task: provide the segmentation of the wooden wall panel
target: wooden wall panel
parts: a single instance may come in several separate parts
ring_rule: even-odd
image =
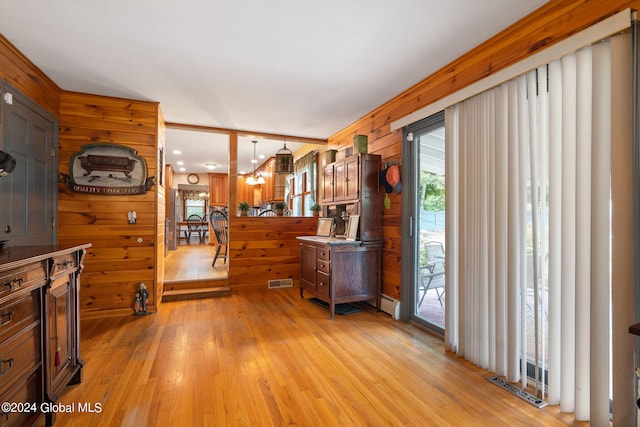
[[[640,0],[585,1],[581,0],[553,0],[542,7],[405,91],[329,138],[327,145],[341,149],[352,145],[353,136],[360,134],[368,135],[369,152],[382,155],[383,163],[400,158],[402,153],[401,134],[391,132],[390,123],[469,85],[487,76],[511,65],[598,22],[607,17],[626,8],[640,8]],[[400,213],[394,209],[384,212],[383,217],[385,245],[383,249],[383,293],[395,298],[400,298]],[[392,196],[392,206],[401,206],[401,196]]]
[[[149,310],[155,311],[160,300],[163,274],[164,236],[164,187],[157,183],[147,193],[140,195],[98,195],[74,193],[63,187],[59,186],[59,239],[61,243],[80,241],[90,241],[93,246],[88,252],[82,279],[80,307],[84,316],[96,316],[111,312],[132,313],[135,294],[140,283],[145,283],[150,293]],[[128,100],[83,94],[63,92],[61,96],[60,123],[60,171],[68,172],[70,155],[81,150],[82,145],[93,143],[112,143],[131,147],[146,160],[148,177],[157,177],[159,170],[159,146],[164,144],[163,120],[157,103]],[[134,226],[127,223],[127,214],[130,209],[137,212],[137,222]]]
[[[60,89],[55,83],[27,58],[10,43],[7,39],[0,34],[0,78],[5,80],[25,95],[47,110],[56,117],[59,117]]]
[[[229,282],[231,289],[259,288],[267,288],[267,280],[291,278],[296,284],[299,280],[299,242],[295,237],[305,235],[315,235],[317,227],[317,217],[240,217],[230,216],[229,276]]]

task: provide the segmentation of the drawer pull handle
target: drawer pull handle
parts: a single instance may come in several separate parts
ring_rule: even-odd
[[[24,279],[22,278],[15,278],[11,280],[2,284],[3,290],[5,290],[8,288],[9,291],[13,291],[13,290],[22,286]]]
[[[75,263],[71,260],[65,260],[64,262],[58,263],[57,264],[58,268],[63,270],[73,266],[74,264]]]
[[[6,325],[12,321],[14,314],[14,312],[7,312],[9,313],[4,313],[0,314],[0,326]]]
[[[3,375],[13,367],[13,359],[6,359],[1,361],[0,362],[0,376],[2,376]],[[6,368],[4,367],[7,366]]]

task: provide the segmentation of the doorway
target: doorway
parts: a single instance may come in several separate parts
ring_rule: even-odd
[[[404,223],[409,224],[403,234],[403,258],[402,310],[409,315],[402,316],[419,324],[440,335],[444,335],[446,302],[445,271],[445,139],[444,112],[440,112],[409,126],[403,131],[403,163],[405,176],[402,181],[411,183],[403,199],[403,217],[406,216]]]
[[[58,120],[43,108],[8,84],[3,81],[2,90],[2,122],[1,149],[16,158],[16,170],[0,179],[0,241],[7,241],[10,246],[41,245],[55,244],[57,240],[56,228],[57,220],[57,162],[58,140]]]
[[[211,281],[228,280],[228,262],[220,256],[213,265],[217,244],[210,222],[210,215],[213,210],[228,212],[229,134],[185,127],[175,128],[168,126],[166,133],[166,164],[172,168],[171,179],[167,181],[166,194],[167,250],[164,269],[165,279],[165,289],[175,289],[200,283],[204,286],[212,286]]]

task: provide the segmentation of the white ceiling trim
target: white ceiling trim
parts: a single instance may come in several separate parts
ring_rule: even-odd
[[[536,68],[556,60],[579,49],[597,42],[622,31],[630,27],[632,19],[631,9],[626,9],[572,36],[520,61],[513,65],[472,84],[458,91],[422,108],[391,123],[391,131],[395,132],[402,128],[439,112],[450,106],[483,92]]]

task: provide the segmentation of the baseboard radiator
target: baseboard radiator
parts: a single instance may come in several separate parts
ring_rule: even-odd
[[[382,294],[381,297],[381,310],[391,315],[392,319],[398,320],[400,317],[400,301],[392,298],[386,295]]]

